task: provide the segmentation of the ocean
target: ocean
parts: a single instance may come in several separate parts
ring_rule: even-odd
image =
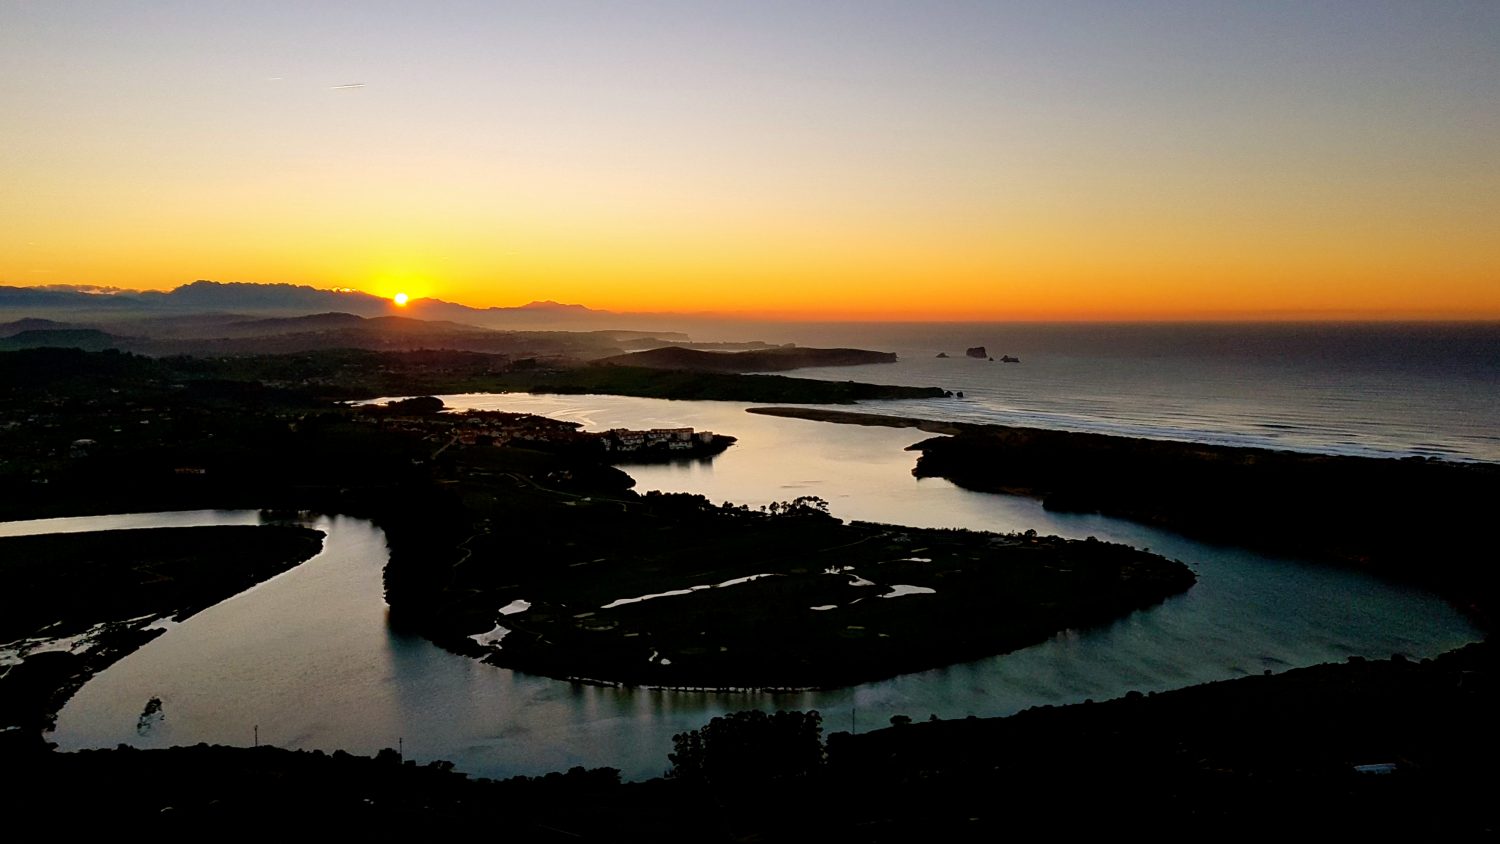
[[[801,377],[938,387],[964,394],[962,398],[878,403],[878,413],[1337,454],[1500,462],[1500,323],[1196,324],[870,324],[760,323],[693,331],[693,339],[754,339],[811,346],[855,347],[897,352],[898,363],[798,370],[790,374]],[[966,358],[966,348],[984,346],[987,359]],[[1000,363],[1005,355],[1020,358],[1020,363]]]

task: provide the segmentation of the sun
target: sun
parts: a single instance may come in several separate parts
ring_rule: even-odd
[[[393,303],[399,307],[405,307],[409,300],[408,294],[404,292],[398,292],[392,297]]]

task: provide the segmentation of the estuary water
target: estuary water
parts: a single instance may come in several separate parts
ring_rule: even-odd
[[[824,497],[837,517],[922,526],[1049,533],[1130,543],[1185,561],[1201,579],[1188,593],[1104,627],[1068,632],[1014,653],[845,689],[776,695],[637,690],[571,684],[484,665],[388,629],[379,576],[386,557],[383,533],[365,520],[322,516],[308,522],[328,535],[320,556],[193,617],[89,681],[63,710],[52,738],[63,748],[252,742],[367,753],[400,743],[409,759],[447,759],[476,776],[536,774],[577,765],[617,767],[632,780],[658,775],[665,769],[672,736],[724,713],[749,708],[819,709],[827,731],[877,728],[899,713],[918,719],[1005,715],[1030,706],[1106,698],[1361,656],[1430,656],[1478,639],[1479,633],[1441,599],[1357,573],[1208,544],[1111,518],[1047,513],[1031,499],[967,492],[941,480],[912,478],[915,455],[903,448],[925,436],[915,431],[838,425],[751,415],[739,404],[585,396],[464,395],[443,397],[450,406],[541,413],[598,428],[690,425],[736,436],[740,441],[713,461],[627,467],[641,490],[686,491],[753,506],[808,494]],[[0,524],[0,534],[257,521],[259,514],[199,512]],[[152,696],[161,698],[163,719],[142,728],[139,714]]]

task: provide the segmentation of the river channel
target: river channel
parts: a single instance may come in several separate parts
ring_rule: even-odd
[[[803,495],[821,495],[840,518],[1001,531],[1035,529],[1041,533],[1124,542],[1185,561],[1201,578],[1190,592],[1104,627],[1060,633],[1044,643],[1010,654],[840,690],[776,695],[653,691],[572,684],[488,666],[388,629],[380,581],[386,553],[383,532],[364,520],[329,515],[306,520],[327,535],[322,552],[312,560],[186,620],[92,679],[63,709],[51,738],[64,750],[127,744],[154,747],[202,742],[247,745],[255,740],[284,747],[337,749],[366,754],[401,744],[410,760],[446,759],[476,776],[537,774],[578,765],[617,767],[628,780],[656,776],[665,769],[672,736],[726,712],[749,708],[819,709],[826,731],[880,728],[896,713],[918,719],[1005,715],[1030,706],[1106,698],[1361,656],[1431,656],[1480,638],[1477,630],[1438,597],[1341,569],[1212,545],[1113,518],[1047,513],[1032,499],[967,492],[944,481],[911,477],[915,455],[902,449],[926,436],[916,431],[837,425],[746,414],[742,404],[582,396],[469,395],[444,397],[450,406],[542,413],[599,428],[691,425],[739,437],[739,442],[713,461],[627,467],[641,490],[689,491],[753,506]],[[256,512],[199,511],[0,523],[0,535],[158,526],[257,523]],[[141,710],[152,696],[162,699],[162,717],[142,727]]]

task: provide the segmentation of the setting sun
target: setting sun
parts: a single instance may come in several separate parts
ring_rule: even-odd
[[[409,300],[408,294],[401,292],[397,292],[392,298],[394,304],[400,307],[406,306]]]

